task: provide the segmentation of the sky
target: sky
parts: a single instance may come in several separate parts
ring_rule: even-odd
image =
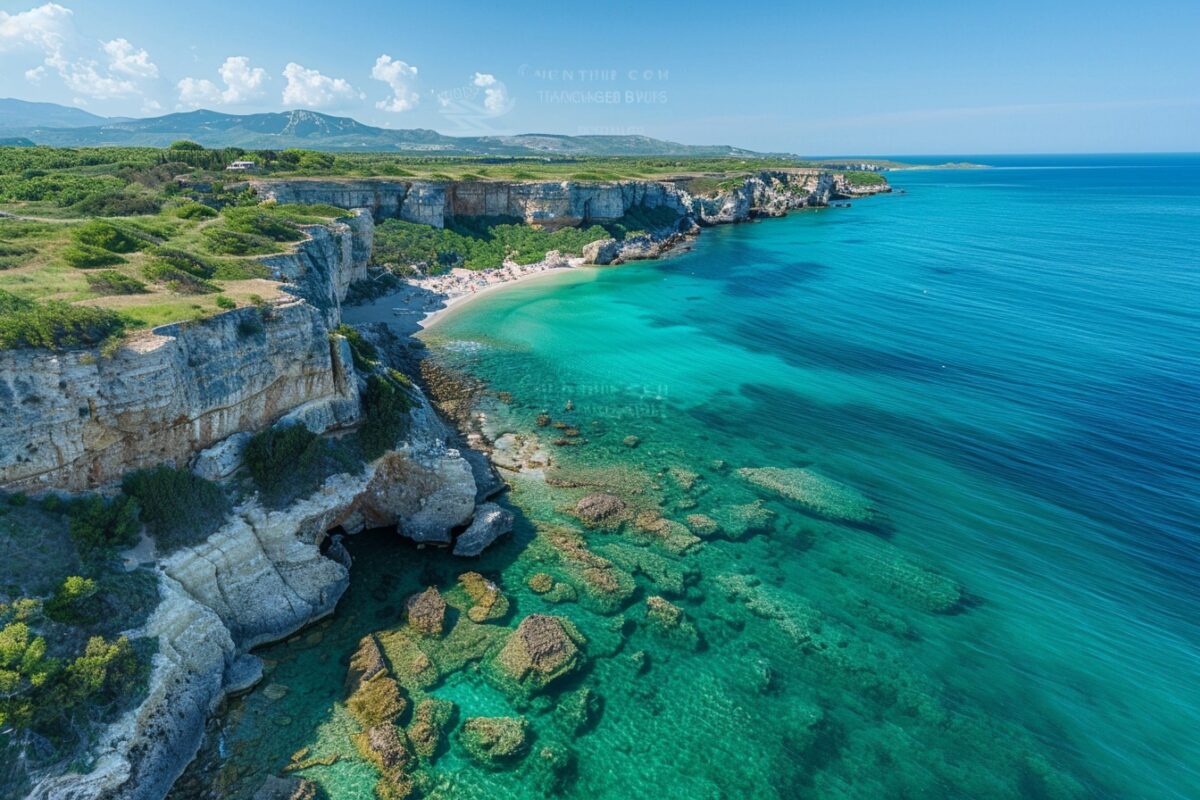
[[[175,2],[152,0],[64,0],[58,3],[0,0],[0,95],[72,105],[103,116],[151,116],[200,108],[239,113],[308,108],[392,128],[430,128],[449,135],[558,134],[638,134],[693,144],[729,144],[762,151],[825,155],[1200,151],[1200,2],[1091,0],[908,2],[667,2],[616,0],[589,2],[359,0],[353,4],[294,0]]]

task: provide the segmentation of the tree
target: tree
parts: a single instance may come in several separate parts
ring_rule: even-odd
[[[35,637],[25,622],[15,622],[4,627],[0,632],[0,728],[10,724],[21,726],[27,724],[35,709],[30,694],[47,683],[54,671],[55,661],[46,657],[46,643],[43,637]]]
[[[205,148],[198,143],[188,140],[178,140],[171,143],[168,148],[170,150],[195,151],[203,151]]]
[[[94,615],[87,607],[87,603],[97,592],[97,585],[95,580],[78,576],[70,576],[57,588],[53,596],[45,605],[46,615],[56,621],[70,624],[89,621]]]

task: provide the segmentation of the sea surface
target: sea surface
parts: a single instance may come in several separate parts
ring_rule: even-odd
[[[477,561],[464,562],[378,532],[353,539],[352,585],[334,617],[290,642],[263,649],[269,678],[224,715],[176,796],[248,796],[299,751],[339,760],[298,770],[337,800],[374,797],[379,774],[355,752],[342,681],[361,636],[404,628],[403,598],[432,584],[461,606],[457,575],[475,568],[502,589],[511,607],[455,659],[436,654],[437,681],[405,692],[454,701],[458,716],[433,762],[421,761],[418,782],[427,796],[451,798],[1197,798],[1200,789],[1200,156],[988,157],[974,156],[994,169],[892,172],[893,194],[773,220],[706,230],[690,252],[660,261],[565,273],[490,294],[451,312],[424,336],[435,363],[482,381],[485,431],[552,466],[513,475],[504,503],[518,515],[517,532]],[[490,665],[507,632],[533,612],[569,618],[586,640],[579,669],[532,698],[515,696]],[[524,759],[491,769],[470,761],[458,736],[467,717],[515,715],[527,718],[534,738]],[[570,512],[578,498],[599,490],[622,498],[630,511],[622,525],[589,529]],[[792,496],[751,482],[739,468],[784,467]],[[603,562],[619,588],[598,587],[583,565]],[[682,613],[664,624],[649,597],[661,597]],[[540,595],[528,584],[535,573],[549,574],[556,589]]]

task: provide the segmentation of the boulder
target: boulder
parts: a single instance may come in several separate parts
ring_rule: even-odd
[[[480,504],[476,509],[474,518],[468,528],[457,537],[453,550],[453,555],[472,557],[480,554],[499,537],[511,532],[514,519],[513,514],[494,503]]]
[[[315,800],[319,796],[317,784],[307,779],[296,777],[283,778],[270,775],[253,796],[252,800]]]
[[[622,249],[620,242],[612,238],[608,238],[589,243],[582,248],[582,256],[586,264],[601,265],[608,265],[618,258]]]
[[[434,636],[442,635],[446,609],[446,602],[435,587],[429,587],[424,591],[411,596],[405,601],[405,606],[408,623],[413,629],[425,635]]]
[[[415,753],[423,758],[432,759],[436,754],[440,746],[445,732],[452,722],[456,708],[453,702],[434,698],[428,698],[419,702],[415,708],[412,721],[407,730],[409,739]]]
[[[191,471],[199,477],[213,481],[220,481],[232,475],[241,465],[245,449],[252,436],[250,432],[239,432],[196,454],[191,465]]]
[[[528,749],[529,729],[528,722],[522,717],[477,717],[466,720],[459,735],[459,741],[472,759],[483,766],[496,767],[518,760],[525,755]]]

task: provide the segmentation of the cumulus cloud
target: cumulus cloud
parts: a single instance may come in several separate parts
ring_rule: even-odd
[[[264,84],[268,78],[265,69],[250,66],[250,58],[243,56],[229,56],[217,71],[225,88],[207,79],[187,77],[178,82],[179,105],[195,108],[206,106],[233,105],[245,103],[262,96]]]
[[[54,56],[61,56],[70,27],[71,10],[56,3],[48,3],[30,10],[12,14],[0,10],[0,51],[19,49],[25,47],[31,47],[42,50],[48,58]]]
[[[69,55],[68,46],[73,39],[72,10],[56,3],[48,3],[14,14],[0,11],[0,51],[39,50],[43,60],[42,65],[26,70],[24,74],[27,80],[36,83],[45,78],[49,69],[57,72],[69,90],[80,96],[102,99],[140,94],[136,79],[157,77],[158,71],[146,50],[137,48],[126,39],[120,38],[101,44],[109,64],[102,68],[97,60]]]
[[[484,90],[484,107],[490,113],[496,115],[505,113],[511,109],[512,101],[508,94],[505,84],[497,80],[495,76],[491,74],[475,72],[471,84]]]
[[[361,97],[360,93],[356,90],[344,79],[325,76],[317,70],[308,69],[292,61],[285,67],[283,74],[287,82],[282,94],[282,101],[285,106],[311,108],[335,107]]]
[[[150,59],[148,52],[144,49],[135,48],[129,41],[123,38],[119,38],[103,43],[103,49],[110,59],[109,71],[118,72],[135,77],[158,78],[158,68]]]
[[[84,59],[69,63],[63,62],[58,67],[59,73],[67,87],[74,93],[97,99],[107,99],[117,97],[123,97],[139,93],[138,86],[131,80],[116,77],[110,71],[105,73],[99,71],[97,62]]]
[[[403,61],[392,59],[387,53],[378,57],[372,70],[372,78],[386,83],[392,91],[392,96],[375,104],[378,109],[394,112],[403,112],[414,108],[419,100],[419,95],[411,85],[418,73],[418,68]]]

